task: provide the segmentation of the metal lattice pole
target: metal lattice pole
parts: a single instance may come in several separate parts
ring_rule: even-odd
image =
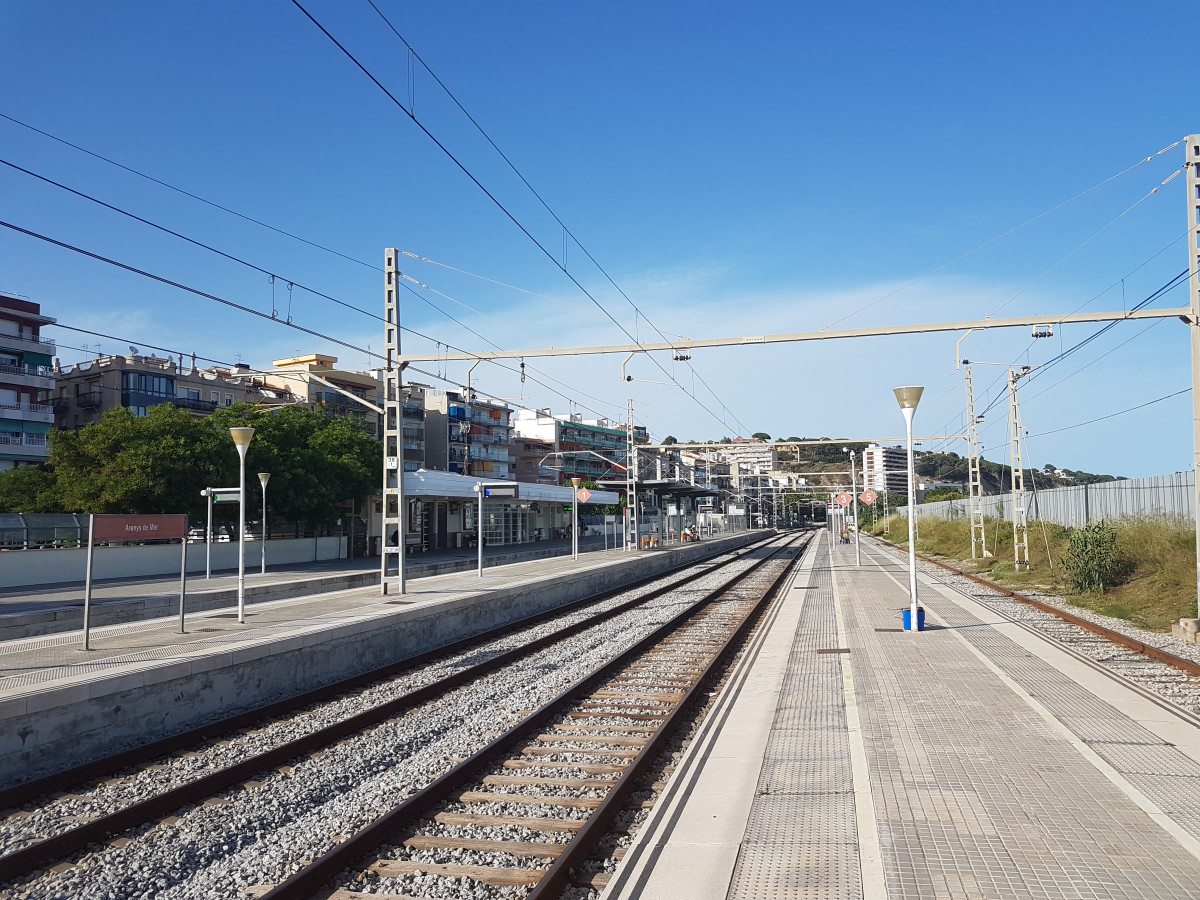
[[[986,549],[986,540],[983,510],[979,447],[973,390],[972,370],[968,365],[965,370],[965,377],[967,408],[968,482],[968,491],[971,527],[971,550],[973,559],[990,555]]]
[[[381,547],[381,593],[386,595],[390,584],[397,584],[400,595],[405,593],[405,561],[406,533],[404,520],[402,412],[403,394],[401,381],[403,369],[397,364],[401,349],[399,309],[397,288],[400,275],[397,265],[398,253],[397,249],[386,249],[385,254],[385,344],[383,434],[383,452],[384,460]],[[390,557],[395,557],[395,575],[391,572]],[[394,533],[395,543],[391,543]]]
[[[632,542],[627,538],[626,550],[638,550],[640,546],[640,535],[638,526],[637,507],[637,458],[634,437],[634,422],[633,399],[628,399],[627,404],[627,447],[626,470],[627,479],[626,490],[626,525],[632,532]]]
[[[1194,469],[1193,512],[1196,520],[1197,574],[1198,600],[1200,600],[1200,134],[1193,134],[1185,139],[1185,164],[1187,168],[1187,195],[1189,231],[1188,246],[1188,262],[1190,273],[1189,290],[1193,417]]]
[[[1012,516],[1014,543],[1014,563],[1017,571],[1028,570],[1029,564],[1025,499],[1023,480],[1023,464],[1021,450],[1021,424],[1017,393],[1017,383],[1021,373],[1010,367],[1008,375],[1009,403],[1009,426],[1012,486]]]

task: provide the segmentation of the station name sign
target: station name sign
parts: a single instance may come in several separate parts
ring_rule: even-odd
[[[484,496],[488,498],[504,498],[517,499],[519,496],[519,486],[515,484],[511,485],[497,486],[488,486],[484,488]]]
[[[187,534],[187,515],[95,515],[93,519],[92,539],[95,543],[146,540],[168,540],[185,539]]]

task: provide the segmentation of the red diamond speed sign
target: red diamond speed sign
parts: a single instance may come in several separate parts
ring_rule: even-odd
[[[876,499],[877,495],[872,491],[868,489],[859,495],[860,500],[866,505],[871,506]]]
[[[849,494],[845,492],[838,493],[835,498],[837,503],[846,508],[851,502],[851,498]]]

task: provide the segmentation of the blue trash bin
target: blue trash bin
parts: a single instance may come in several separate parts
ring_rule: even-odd
[[[918,606],[917,613],[917,625],[916,630],[925,630],[925,610]],[[911,613],[911,609],[907,608],[903,610],[903,626],[904,630],[912,630]]]

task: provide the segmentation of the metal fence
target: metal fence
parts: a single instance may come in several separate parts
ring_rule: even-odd
[[[78,546],[87,540],[89,518],[85,515],[65,514],[0,514],[0,549],[26,549],[36,547]]]
[[[0,550],[70,548],[87,545],[89,520],[88,514],[0,514]],[[307,524],[271,518],[270,539],[302,538],[343,534],[348,526],[315,527]],[[221,520],[213,525],[213,543],[236,541],[236,524]],[[260,521],[248,520],[246,540],[256,541],[261,539],[262,530]],[[189,533],[189,542],[204,541],[205,536],[202,524],[193,523]],[[355,518],[355,527],[361,543],[364,527],[362,520]]]
[[[1071,527],[1078,527],[1097,520],[1147,516],[1163,516],[1194,520],[1194,472],[1179,472],[1168,475],[1032,491],[1029,479],[1026,483],[1026,515],[1029,520],[1041,520]],[[927,516],[944,519],[970,518],[969,500],[959,499],[918,505],[918,518]],[[983,511],[986,516],[1008,520],[1012,519],[1012,494],[983,496]],[[908,507],[899,507],[896,513],[906,517]]]

